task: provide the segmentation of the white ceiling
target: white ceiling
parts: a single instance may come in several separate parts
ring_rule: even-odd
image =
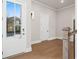
[[[73,4],[75,4],[75,0],[64,0],[64,3],[61,3],[61,0],[35,0],[33,1],[37,1],[47,5],[53,8],[57,9],[69,6]]]

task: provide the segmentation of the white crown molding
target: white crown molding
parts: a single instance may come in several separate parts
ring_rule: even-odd
[[[74,4],[64,7],[58,9],[51,7],[46,4],[39,1],[33,0],[32,2],[40,5],[49,9],[56,11],[58,11],[66,9],[73,7],[75,7],[75,4]]]
[[[38,4],[51,10],[57,11],[56,10],[56,9],[51,7],[44,3],[43,3],[35,0],[31,2]]]
[[[55,10],[58,11],[59,11],[70,8],[75,7],[75,4],[74,4],[61,8]]]

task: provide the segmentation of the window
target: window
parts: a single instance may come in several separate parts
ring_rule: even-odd
[[[7,14],[7,36],[14,36],[14,34],[20,34],[21,32],[21,5],[15,3],[9,2],[5,3],[8,5],[6,5],[7,11],[6,10]]]

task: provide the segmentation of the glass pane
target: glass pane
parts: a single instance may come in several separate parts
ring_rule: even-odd
[[[11,1],[12,2],[14,0],[8,0],[6,1]]]
[[[16,34],[20,34],[21,32],[21,5],[17,4],[15,4],[15,32]]]
[[[7,4],[6,7],[7,11],[6,9],[7,15],[7,36],[13,36],[14,34],[14,3],[10,2],[5,3]]]

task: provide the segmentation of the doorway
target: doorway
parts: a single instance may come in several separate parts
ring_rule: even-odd
[[[2,46],[3,52],[3,58],[5,58],[5,57],[20,53],[24,52],[25,50],[26,52],[26,30],[24,29],[26,29],[25,25],[26,27],[26,22],[25,24],[26,20],[23,18],[25,18],[24,15],[25,17],[25,12],[23,11],[25,7],[24,8],[24,3],[22,2],[10,0],[9,1],[7,0],[3,0],[3,18],[2,25],[3,29],[2,27],[3,32],[2,30],[3,38],[2,42],[3,48]]]

